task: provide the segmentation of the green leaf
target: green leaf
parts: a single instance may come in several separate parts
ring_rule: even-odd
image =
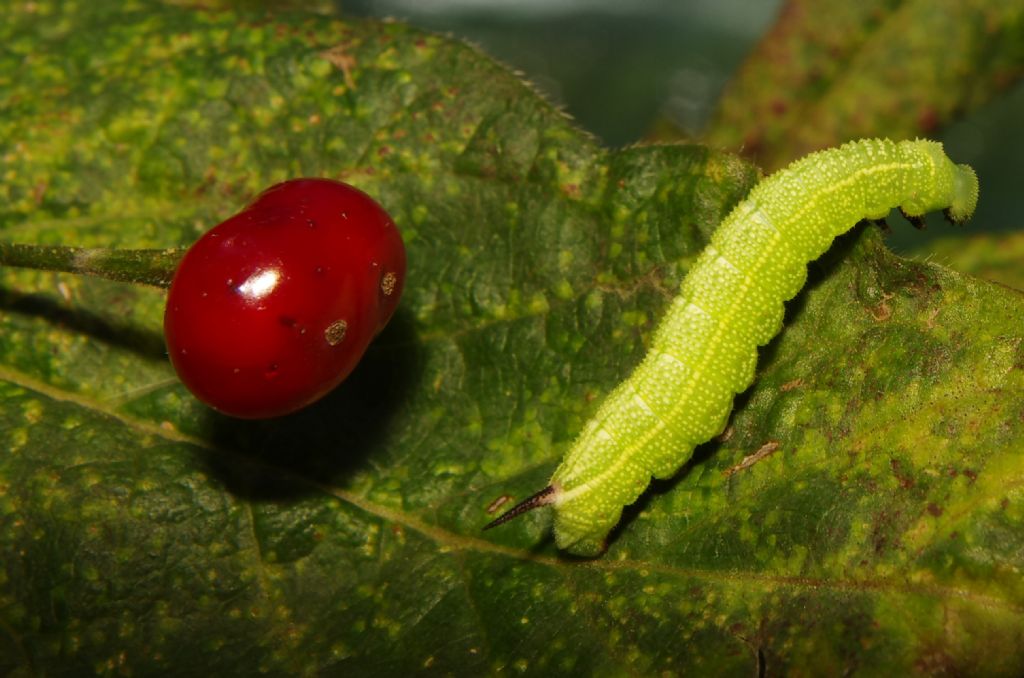
[[[350,379],[326,400],[295,416],[267,422],[231,421],[200,406],[178,383],[162,352],[160,293],[99,280],[7,269],[0,277],[0,668],[13,673],[339,674],[605,674],[886,671],[1017,673],[1024,663],[1024,468],[1021,397],[1024,378],[1020,294],[933,266],[893,258],[870,228],[845,238],[813,267],[809,289],[790,305],[786,332],[763,351],[758,383],[739,402],[725,439],[702,447],[681,477],[657,487],[631,509],[603,559],[576,562],[554,551],[543,511],[481,535],[498,502],[539,489],[588,414],[643,354],[645,339],[711,230],[756,180],[756,170],[735,158],[694,145],[604,151],[510,74],[467,46],[394,23],[343,23],[321,17],[266,17],[136,4],[39,2],[7,6],[0,17],[0,146],[2,238],[25,242],[152,247],[184,245],[272,182],[300,174],[343,177],[378,197],[404,230],[411,266],[400,312]]]
[[[1024,290],[1024,233],[1017,232],[1006,234],[981,234],[968,237],[945,237],[934,240],[925,248],[918,249],[915,253],[917,257],[929,259],[945,266],[1020,290]]]
[[[710,144],[739,150],[772,171],[811,151],[860,137],[879,136],[902,138],[928,136],[1010,88],[1024,73],[1024,9],[1017,0],[941,0],[934,2],[875,0],[864,2],[789,0],[782,8],[776,25],[765,35],[723,97],[708,134]]]

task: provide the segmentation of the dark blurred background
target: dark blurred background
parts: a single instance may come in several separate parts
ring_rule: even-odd
[[[402,19],[415,25],[464,38],[517,70],[571,114],[586,129],[612,147],[632,144],[666,123],[696,137],[711,114],[719,93],[754,43],[773,21],[781,0],[461,0],[337,0],[342,14]]]

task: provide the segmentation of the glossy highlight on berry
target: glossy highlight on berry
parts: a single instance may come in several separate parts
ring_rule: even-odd
[[[220,412],[242,418],[263,418],[285,415],[320,399],[351,373],[375,335],[387,324],[396,309],[405,278],[406,257],[401,237],[392,219],[371,197],[349,185],[327,179],[295,179],[268,188],[243,210],[204,234],[185,254],[170,287],[163,325],[169,356],[181,380],[196,397]]]

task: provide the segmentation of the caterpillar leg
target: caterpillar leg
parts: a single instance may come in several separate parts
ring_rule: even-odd
[[[918,230],[924,230],[926,227],[926,223],[922,215],[915,216],[908,214],[901,206],[900,211],[902,215],[912,226]]]
[[[957,218],[951,209],[943,209],[942,212],[943,216],[948,223],[954,226],[959,226],[963,225],[964,221],[963,219],[958,220]]]

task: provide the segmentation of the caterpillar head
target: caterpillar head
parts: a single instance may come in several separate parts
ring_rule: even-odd
[[[978,200],[978,182],[976,174],[968,165],[954,165],[945,154],[941,143],[928,140],[918,140],[912,143],[925,152],[930,161],[932,181],[920,183],[915,194],[900,205],[903,212],[910,217],[920,217],[933,210],[943,209],[946,217],[955,224],[962,224],[972,216]]]
[[[945,214],[952,222],[959,224],[968,220],[974,212],[978,200],[979,190],[978,179],[973,169],[969,165],[961,164],[954,167],[953,188],[953,194],[950,207],[945,210]]]

